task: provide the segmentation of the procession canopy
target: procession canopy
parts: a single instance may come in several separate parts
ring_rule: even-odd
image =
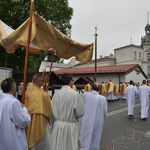
[[[1,20],[0,21],[0,42],[1,44],[1,39],[6,37],[7,35],[11,34],[14,30],[6,24]]]
[[[41,49],[42,50],[46,52],[51,51],[55,51],[57,56],[61,58],[68,59],[72,57],[75,57],[77,61],[84,62],[90,62],[92,58],[93,52],[93,43],[89,44],[84,44],[71,39],[71,38],[67,36],[61,32],[45,20],[35,12],[33,12],[32,21],[32,28],[31,33],[30,44],[32,44],[29,49],[29,53],[39,53]],[[17,47],[21,46],[19,45],[26,46],[28,33],[29,19],[29,17],[24,23],[19,26],[16,30],[6,37],[7,38],[2,39],[2,43],[1,43],[5,50],[9,53],[13,53]]]

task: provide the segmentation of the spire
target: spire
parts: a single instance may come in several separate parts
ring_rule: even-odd
[[[147,24],[149,24],[149,12],[147,12]]]
[[[132,46],[132,36],[130,40],[131,44]]]

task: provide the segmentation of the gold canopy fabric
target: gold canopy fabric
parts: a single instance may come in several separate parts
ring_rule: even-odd
[[[14,30],[6,24],[1,20],[0,21],[0,42],[1,40],[1,39],[6,37],[7,35],[11,34]]]
[[[0,45],[2,45],[2,41],[1,41],[4,37],[5,38],[13,32],[14,32],[14,29],[13,29],[2,21],[1,19],[0,21]],[[40,52],[40,48],[39,48],[31,43],[30,43],[29,47],[29,51],[32,53],[39,53]]]
[[[48,50],[56,51],[57,56],[61,58],[68,59],[74,56],[75,56],[77,61],[83,62],[87,62],[91,61],[93,52],[93,43],[91,44],[84,44],[73,40],[64,34],[62,33],[50,24],[47,22],[35,12],[33,12],[32,21],[31,39],[30,42],[39,48],[30,48],[29,51],[30,52],[38,53],[40,51],[39,49],[43,50],[48,53]],[[27,44],[28,29],[29,21],[29,17],[26,21],[11,34],[2,40],[2,45],[8,53],[13,53],[18,46],[21,45],[26,46]]]

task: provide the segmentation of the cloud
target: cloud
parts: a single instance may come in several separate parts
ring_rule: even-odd
[[[72,35],[71,35],[74,40],[85,43],[91,43],[95,40],[94,34],[95,30],[95,26],[97,26],[98,30],[98,55],[102,55],[105,56],[111,54],[109,53],[114,53],[113,49],[120,47],[130,44],[131,44],[131,37],[132,39],[132,43],[136,45],[140,45],[141,43],[141,36],[145,36],[145,27],[147,23],[147,14],[150,10],[150,1],[148,0],[93,0],[69,0],[69,6],[73,8],[74,10],[74,15],[71,21],[72,27]]]

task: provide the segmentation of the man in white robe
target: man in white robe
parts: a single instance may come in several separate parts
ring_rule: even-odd
[[[136,87],[134,85],[133,87],[133,82],[131,79],[130,83],[131,84],[127,87],[125,92],[127,101],[128,109],[128,115],[129,119],[132,119],[134,114],[134,110],[135,100],[137,96],[138,92]]]
[[[24,128],[27,127],[30,122],[30,116],[25,106],[26,105],[21,105],[21,104],[14,96],[16,92],[16,84],[12,78],[7,78],[2,82],[1,86],[4,93],[3,92],[2,97],[0,100],[0,150],[28,150],[27,142]]]
[[[0,90],[0,98],[1,98],[3,93],[1,89]]]
[[[84,106],[82,97],[75,91],[71,88],[73,85],[73,81],[71,75],[70,75],[66,73],[61,76],[62,85],[63,85],[61,89],[55,92],[55,93],[52,99],[52,110],[56,121],[54,123],[52,135],[52,150],[79,150],[82,146],[80,142],[78,128],[78,119],[83,116],[84,112]]]
[[[138,94],[141,104],[141,118],[142,120],[146,120],[148,117],[149,103],[150,88],[150,87],[146,85],[146,80],[143,80],[143,84],[139,87]]]
[[[103,96],[98,94],[99,88],[100,87],[98,83],[93,83],[92,86],[92,91],[90,92],[85,92],[83,95],[84,104],[85,108],[85,112],[83,116],[80,120],[79,123],[79,127],[81,139],[82,146],[83,146],[82,150],[99,150],[100,148],[100,144],[102,132],[104,124],[104,120],[106,116],[107,112],[107,101],[106,97]]]

